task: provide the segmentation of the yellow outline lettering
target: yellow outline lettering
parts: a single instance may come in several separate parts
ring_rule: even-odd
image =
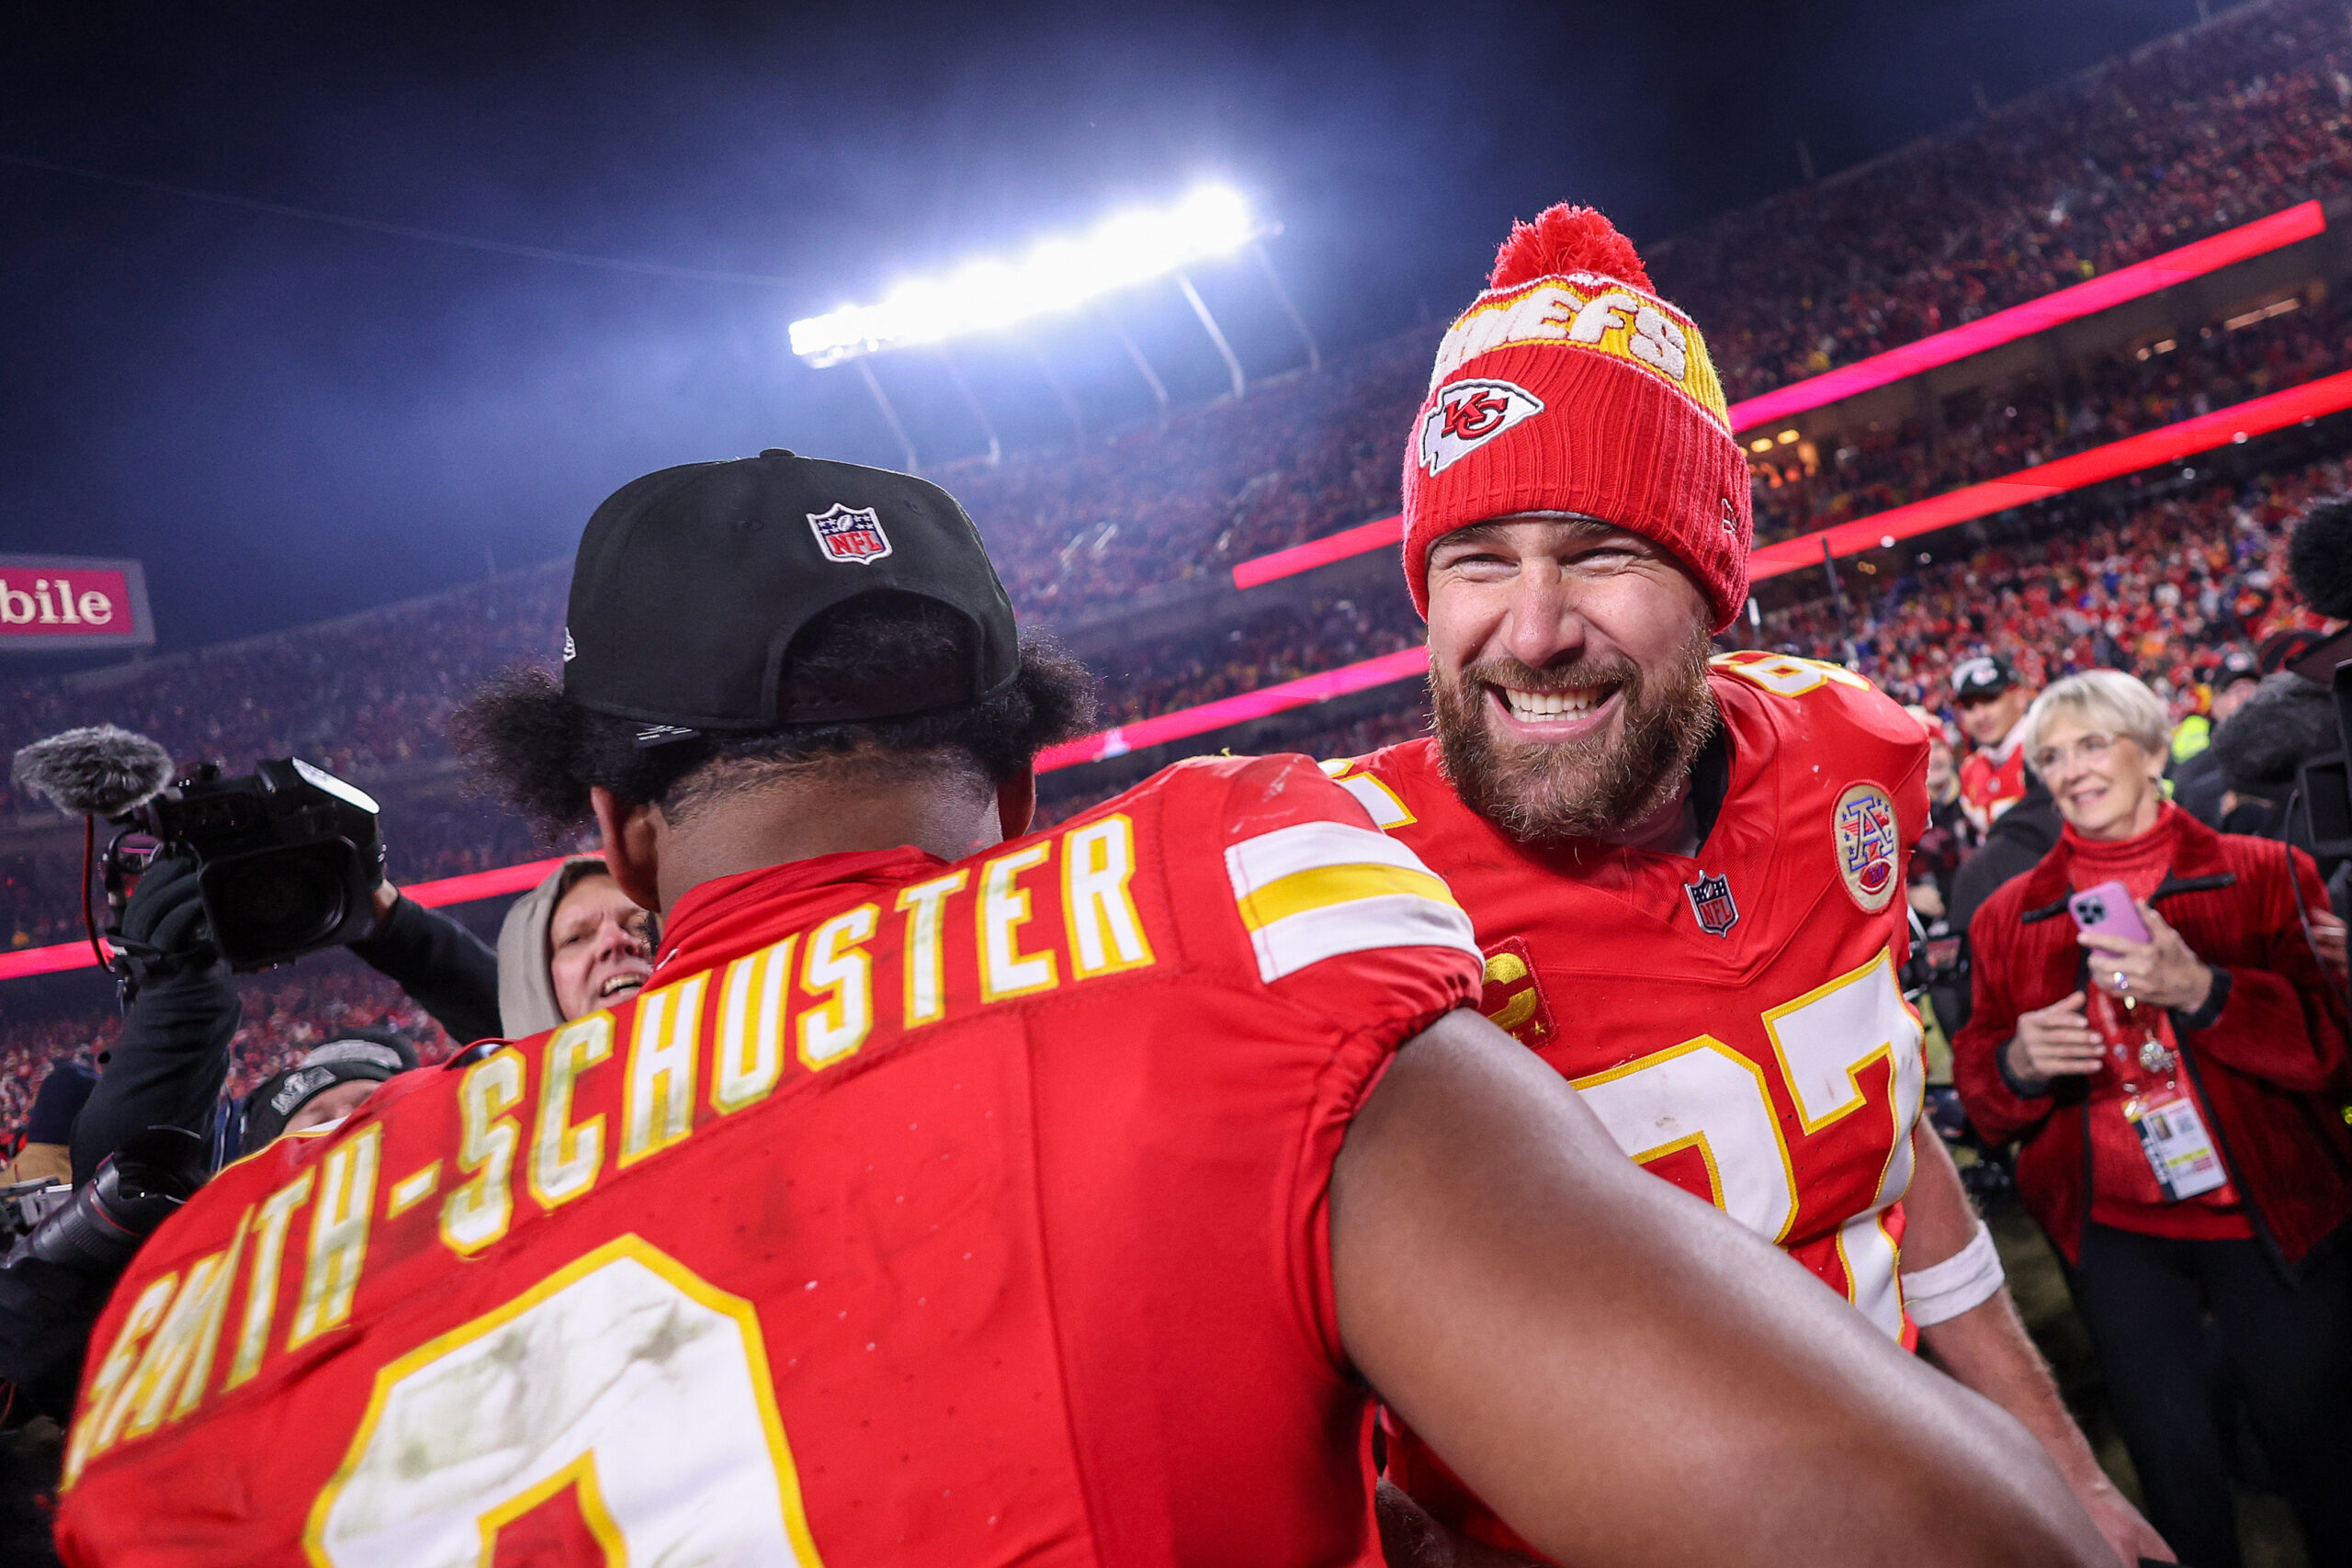
[[[1156,962],[1132,895],[1136,840],[1130,818],[1119,812],[1069,831],[1065,837],[1063,904],[1074,978],[1083,979],[1148,966]]]
[[[1050,950],[1024,955],[1018,949],[1018,930],[1031,919],[1031,894],[1016,883],[1021,874],[1046,863],[1052,854],[1053,840],[1040,840],[987,862],[982,868],[981,893],[976,912],[979,938],[981,990],[984,1001],[992,1002],[1051,988],[1057,984],[1057,965]]]
[[[709,976],[702,972],[638,998],[625,1083],[623,1139],[616,1166],[626,1168],[685,1140],[692,1133],[701,1018]]]
[[[505,1046],[465,1068],[456,1095],[460,1119],[460,1139],[455,1165],[469,1178],[453,1189],[443,1206],[437,1226],[443,1245],[461,1257],[471,1256],[504,1236],[512,1221],[511,1175],[522,1133],[511,1114],[525,1098],[527,1068],[520,1050]]]

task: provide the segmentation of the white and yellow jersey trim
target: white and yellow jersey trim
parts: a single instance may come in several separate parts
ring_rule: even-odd
[[[1229,878],[1264,981],[1270,983],[1329,957],[1385,947],[1448,946],[1478,959],[1472,925],[1445,886],[1409,848],[1378,831],[1335,822],[1308,822],[1287,827],[1237,843],[1225,851]]]
[[[1419,820],[1396,792],[1385,783],[1369,773],[1350,773],[1352,761],[1327,761],[1318,764],[1322,772],[1344,788],[1363,805],[1377,827],[1387,832]]]

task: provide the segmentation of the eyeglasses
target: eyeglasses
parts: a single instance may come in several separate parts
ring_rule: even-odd
[[[2036,750],[2028,759],[2036,773],[2046,777],[2072,758],[2079,758],[2086,761],[2096,761],[2106,757],[2117,742],[2117,738],[2109,734],[2094,732],[2083,735],[2068,744],[2048,746]]]

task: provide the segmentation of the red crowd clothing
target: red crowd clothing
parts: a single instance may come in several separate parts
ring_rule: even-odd
[[[1993,821],[2026,795],[2028,787],[2023,741],[2024,726],[2023,719],[1996,745],[1973,750],[1960,762],[1959,776],[1962,807],[1980,835],[1988,830]]]
[[[1709,680],[1731,743],[1728,788],[1702,847],[1693,858],[1584,841],[1546,848],[1517,842],[1462,802],[1442,773],[1435,741],[1416,739],[1329,769],[1393,835],[1445,875],[1473,920],[1487,965],[1483,1010],[1572,1081],[1631,1156],[1781,1244],[1894,1337],[1913,1342],[1895,1270],[1923,1083],[1919,1025],[1896,978],[1908,947],[1903,853],[1926,828],[1928,739],[1916,720],[1838,666],[1764,654],[1717,658]],[[1400,1430],[1390,1447],[1392,1475],[1442,1519],[1484,1540],[1525,1550],[1410,1437]]]
[[[2352,1140],[2331,1099],[2352,1086],[2333,981],[2309,946],[2300,910],[2326,909],[2326,897],[2309,855],[2275,841],[2214,832],[2184,813],[2167,810],[2170,867],[2150,900],[2194,953],[2227,977],[2221,1010],[2200,1029],[2175,1026],[2182,1064],[2206,1111],[2217,1150],[2252,1229],[2290,1265],[2352,1217]],[[2017,1141],[2019,1195],[2070,1263],[2079,1259],[2084,1228],[2091,1219],[2088,1087],[2082,1077],[2061,1078],[2044,1094],[2022,1096],[2003,1078],[1997,1057],[2015,1034],[2018,1017],[2086,987],[2088,964],[2064,902],[2077,878],[2075,844],[2064,838],[2034,868],[1996,890],[1972,921],[1974,1010],[1953,1043],[1955,1082],[1977,1130],[1995,1143]]]
[[[62,1504],[60,1542],[70,1564],[375,1566],[584,1560],[760,1564],[1374,1564],[1367,1394],[1342,1358],[1329,1280],[1327,1186],[1347,1124],[1400,1043],[1477,992],[1470,925],[1437,879],[1302,758],[1185,763],[1060,827],[949,865],[912,849],[828,856],[706,883],[674,908],[652,983],[637,998],[461,1067],[398,1079],[326,1136],[289,1138],[223,1173],[144,1247],[95,1334]]]
[[[2140,1233],[2189,1239],[2250,1239],[2254,1233],[2237,1194],[2229,1183],[2179,1201],[2167,1201],[2156,1181],[2123,1107],[2135,1091],[2158,1081],[2120,1061],[2116,1067],[2090,1077],[2086,1130],[2093,1155],[2092,1216],[2094,1222]],[[2159,886],[2176,853],[2174,819],[2187,815],[2165,801],[2150,830],[2120,841],[2086,840],[2066,826],[2061,835],[2072,851],[2068,886],[2077,891],[2110,881],[2121,882],[2135,899],[2146,900]],[[2139,1039],[2151,1032],[2167,1049],[2177,1051],[2177,1037],[2168,1013],[2154,1008],[2127,1009],[2104,994],[2086,992],[2086,1016],[2110,1043],[2110,1053],[2133,1051]],[[2186,1075],[2169,1075],[2209,1126],[2211,1113]]]

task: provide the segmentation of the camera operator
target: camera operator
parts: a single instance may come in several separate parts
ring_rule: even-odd
[[[133,1134],[150,1126],[175,1126],[198,1134],[208,1127],[227,1077],[230,1047],[243,1012],[229,966],[211,940],[198,890],[198,863],[192,853],[168,849],[157,852],[140,877],[112,937],[117,973],[129,998],[119,1038],[99,1058],[103,1071],[72,1129],[72,1178],[79,1186]]]
[[[2288,543],[2289,573],[2296,593],[2309,609],[2336,624],[2333,632],[2299,627],[2273,634],[2258,649],[2262,682],[2234,714],[2215,728],[2211,748],[2230,790],[2243,800],[2272,807],[2259,822],[2233,817],[2232,825],[2247,833],[2280,840],[2312,853],[2337,915],[2345,914],[2352,893],[2352,862],[2339,840],[2339,823],[2348,807],[2340,761],[2346,744],[2331,689],[2336,666],[2352,657],[2352,495],[2314,500],[2296,525]]]
[[[488,945],[452,918],[404,897],[390,881],[382,881],[374,891],[376,922],[368,935],[346,943],[349,951],[398,985],[460,1045],[501,1034],[498,958]]]
[[[198,892],[198,862],[192,854],[170,848],[156,854],[125,907],[116,944],[130,997],[122,1030],[73,1133],[74,1179],[85,1180],[97,1163],[140,1129],[164,1124],[200,1131],[209,1128],[229,1068],[229,1045],[242,1013],[228,967],[213,942]],[[445,915],[401,897],[389,882],[375,890],[376,920],[367,935],[347,944],[353,953],[393,980],[460,1043],[498,1033],[496,959],[485,943]]]

